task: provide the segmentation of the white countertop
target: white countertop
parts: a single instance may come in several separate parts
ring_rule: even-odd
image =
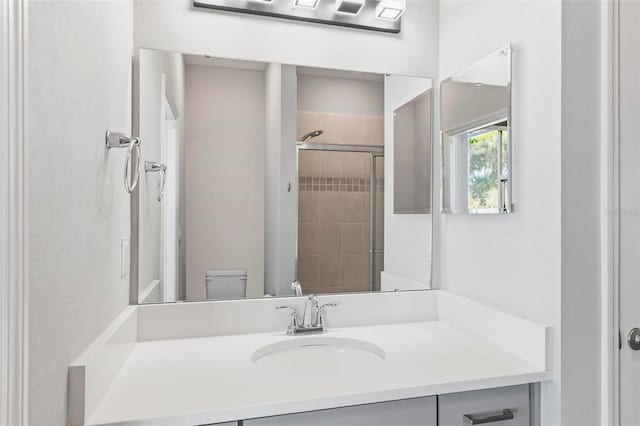
[[[523,360],[440,321],[420,322],[351,327],[329,330],[325,337],[347,337],[368,341],[384,349],[387,357],[374,369],[366,368],[349,371],[320,371],[310,364],[305,369],[301,359],[291,371],[269,371],[253,363],[250,358],[254,352],[265,345],[289,339],[303,339],[308,337],[289,337],[282,332],[150,341],[137,343],[89,418],[88,425],[193,425],[223,422],[345,406],[536,382],[550,379],[551,374],[542,367]]]

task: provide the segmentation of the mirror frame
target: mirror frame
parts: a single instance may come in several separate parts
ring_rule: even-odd
[[[512,89],[513,83],[513,54],[514,50],[510,41],[498,48],[488,53],[477,59],[462,69],[454,73],[440,82],[440,124],[439,136],[440,160],[440,213],[444,215],[467,215],[480,216],[487,215],[491,216],[500,215],[508,215],[514,213],[515,209],[515,204],[513,194],[513,184],[514,180],[513,165],[514,140],[513,135],[513,93]],[[466,72],[479,62],[493,55],[504,51],[508,55],[509,71],[509,83],[507,86],[507,103],[506,107],[508,128],[509,132],[509,147],[508,151],[509,177],[506,187],[508,192],[509,203],[505,209],[498,208],[494,211],[481,213],[467,209],[466,211],[456,211],[445,207],[445,182],[446,178],[445,167],[445,139],[443,127],[443,87],[447,82],[451,82],[456,77]]]

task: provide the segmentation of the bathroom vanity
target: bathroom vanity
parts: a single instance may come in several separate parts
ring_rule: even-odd
[[[509,315],[447,292],[434,291],[328,296],[319,297],[322,303],[335,302],[339,304],[326,314],[327,333],[287,336],[288,314],[275,309],[285,303],[303,309],[306,298],[271,299],[162,305],[131,306],[72,364],[70,372],[70,417],[72,425],[172,425],[239,424],[256,426],[269,425],[455,425],[493,423],[500,425],[531,425],[535,409],[530,406],[532,384],[552,378],[547,358],[550,328]]]
[[[70,367],[69,421],[71,425],[184,426],[210,425],[257,426],[376,426],[537,425],[537,383],[551,379],[549,328],[440,290],[432,290],[433,87],[431,78],[328,69],[141,49],[138,53],[138,146],[145,173],[134,193],[132,215],[131,304]],[[511,46],[506,45],[442,84],[443,214],[509,214],[513,211],[511,180]]]

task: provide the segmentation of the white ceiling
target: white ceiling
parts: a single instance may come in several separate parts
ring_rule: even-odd
[[[192,55],[184,54],[184,61],[186,65],[209,66],[226,68],[250,70],[260,71],[264,71],[266,67],[266,63],[262,62],[230,59],[211,57],[207,57],[200,55]]]
[[[298,66],[297,71],[297,75],[304,75],[322,77],[340,78],[349,79],[370,81],[383,82],[385,75],[381,74],[362,72],[339,70]]]
[[[460,82],[475,83],[479,83],[487,85],[506,86],[510,83],[510,67],[509,60],[510,56],[507,50],[503,49],[495,52],[479,60],[461,72],[453,76],[452,80]]]
[[[261,71],[265,70],[267,63],[263,62],[231,59],[214,57],[209,57],[202,55],[195,55],[183,54],[184,60],[186,65],[206,66]],[[321,68],[297,66],[296,69],[298,75],[302,75],[337,78],[358,80],[384,82],[384,75],[382,74]]]

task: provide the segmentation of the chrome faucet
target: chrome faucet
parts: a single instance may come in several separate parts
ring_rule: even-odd
[[[305,304],[305,309],[303,315],[302,325],[299,324],[297,310],[295,307],[287,306],[280,306],[275,308],[278,310],[283,310],[285,309],[290,311],[290,322],[287,331],[288,335],[308,334],[317,333],[325,333],[326,329],[324,320],[325,308],[330,307],[334,307],[338,305],[337,303],[329,303],[321,305],[319,304],[319,300],[316,295],[310,295]]]
[[[318,324],[319,310],[319,301],[316,295],[310,295],[306,302],[304,311],[303,316],[302,326],[309,330]]]
[[[297,280],[296,280],[292,282],[291,287],[291,288],[294,292],[295,296],[302,296],[303,292],[301,283]]]

